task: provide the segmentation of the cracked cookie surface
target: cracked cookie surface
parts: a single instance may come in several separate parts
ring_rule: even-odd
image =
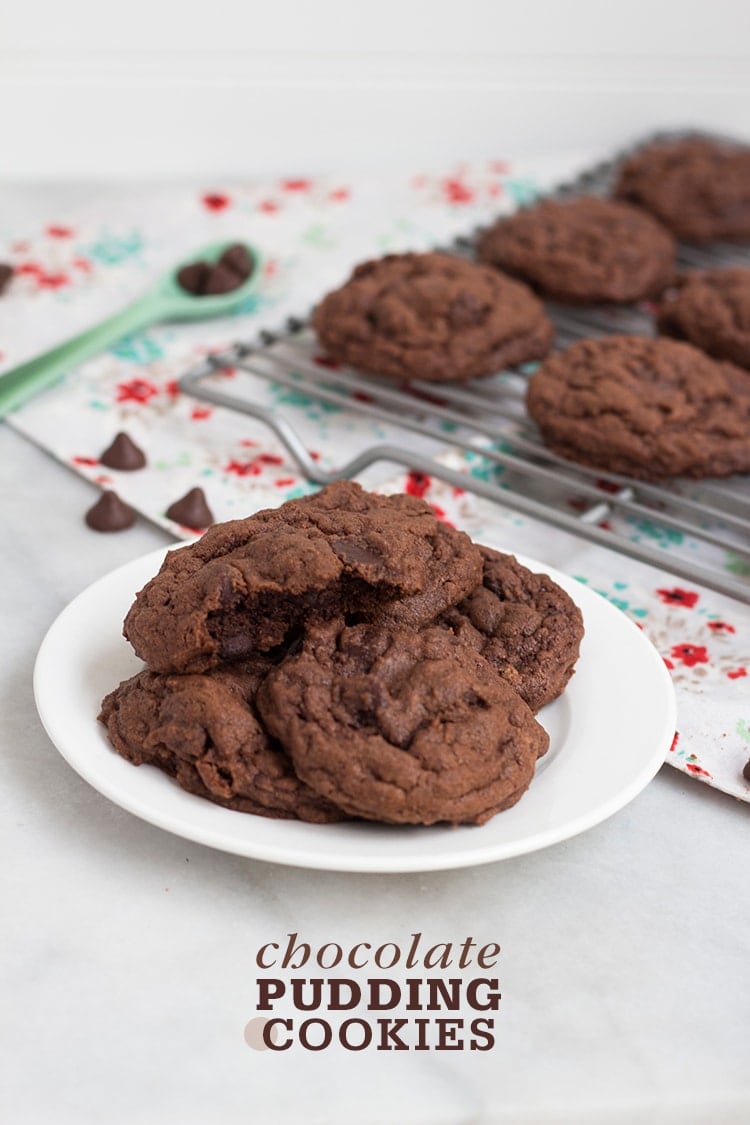
[[[536,759],[548,749],[548,736],[520,697],[479,654],[439,627],[413,631],[393,626],[355,625],[331,621],[309,627],[301,652],[288,658],[265,678],[256,700],[265,724],[290,754],[297,774],[319,794],[354,816],[393,824],[482,823],[520,798],[532,779]]]
[[[315,310],[313,321],[319,340],[331,358],[368,373],[400,379],[420,379],[438,382],[459,381],[499,372],[505,368],[543,357],[549,350],[555,332],[540,303],[527,287],[486,267],[450,254],[436,253],[390,255],[360,264],[343,286],[327,295]]]
[[[515,557],[481,546],[484,566],[483,581],[464,601],[442,614],[438,623],[449,629],[458,640],[479,652],[521,696],[533,711],[537,711],[561,694],[573,673],[584,631],[581,613],[569,595],[546,574],[532,572],[518,562]]]
[[[672,236],[649,214],[627,204],[593,197],[579,197],[571,200],[545,200],[499,221],[481,236],[478,248],[479,258],[524,281],[545,296],[566,303],[631,302],[659,294],[673,277],[675,248]]]
[[[745,241],[750,240],[750,149],[700,138],[652,145],[629,158],[622,165],[615,190],[617,197],[634,203],[648,210],[679,238],[695,242],[716,240]]]
[[[701,478],[750,471],[750,374],[737,367],[711,358],[687,343],[623,335],[578,342],[551,358],[529,379],[526,404],[549,448],[563,457],[605,470],[647,480],[679,475]]]
[[[345,815],[306,786],[297,777],[285,752],[264,730],[253,707],[256,689],[271,666],[270,661],[256,660],[204,675],[167,675],[143,671],[123,683],[103,700],[100,718],[116,751],[133,764],[150,763],[175,779],[184,790],[230,809],[276,818],[289,818],[321,823],[343,819]]]
[[[168,554],[158,574],[139,592],[125,620],[124,633],[137,653],[155,672],[197,672],[283,644],[311,612],[328,617],[350,609],[365,614],[393,600],[404,602],[393,611],[415,625],[423,624],[468,593],[481,577],[481,556],[469,537],[439,521],[426,503],[408,495],[382,496],[366,492],[357,484],[340,481],[312,495],[237,521],[215,525],[195,544]]]
[[[683,280],[678,291],[668,296],[660,308],[657,320],[658,329],[662,334],[690,342],[715,358],[728,360],[748,369],[750,365],[750,268],[735,267],[688,274]]]

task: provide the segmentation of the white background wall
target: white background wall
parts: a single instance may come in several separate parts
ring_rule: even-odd
[[[697,124],[750,137],[750,2],[743,0],[522,0],[512,4],[487,0],[181,0],[0,0],[0,178],[233,174],[402,165],[408,168],[554,147],[607,148],[658,126]]]

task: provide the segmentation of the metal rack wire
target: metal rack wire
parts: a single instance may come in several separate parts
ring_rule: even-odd
[[[307,320],[291,318],[280,332],[264,332],[254,344],[237,344],[221,355],[211,357],[180,379],[181,390],[205,401],[253,416],[272,429],[308,480],[321,485],[337,479],[352,478],[377,461],[389,462],[432,475],[581,538],[750,603],[750,478],[743,477],[697,482],[679,481],[656,485],[593,469],[564,460],[546,449],[523,407],[526,373],[521,369],[464,384],[399,383],[316,362],[315,341]],[[448,445],[472,454],[485,468],[480,476],[457,471],[429,455],[417,455],[405,442],[373,444],[334,471],[324,470],[311,456],[289,417],[260,403],[253,393],[254,379],[273,384],[435,440],[435,448]],[[576,309],[552,305],[547,309],[557,328],[556,347],[564,347],[575,339],[613,333],[653,334],[653,323],[648,307]],[[678,261],[681,269],[750,263],[750,250],[725,246],[681,247]],[[606,194],[621,156],[587,171],[552,194],[562,197],[581,192]],[[667,535],[687,537],[695,549],[665,550],[629,536],[627,523],[640,520],[656,525]],[[231,366],[249,377],[243,393],[229,393],[208,377]],[[477,231],[450,246],[452,252],[471,255]],[[735,574],[718,565],[725,550],[732,550]]]

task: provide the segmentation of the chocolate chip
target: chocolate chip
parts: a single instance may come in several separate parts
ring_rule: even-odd
[[[99,499],[87,512],[85,516],[85,522],[93,530],[100,532],[113,532],[127,529],[133,525],[136,517],[134,510],[124,503],[114,491],[104,491]]]
[[[236,243],[225,249],[218,261],[219,264],[224,266],[231,270],[240,277],[243,281],[249,277],[253,269],[253,261],[246,247],[240,243]]]
[[[146,458],[143,452],[125,432],[119,432],[113,441],[99,457],[99,463],[109,468],[122,471],[133,471],[143,468],[146,464]]]
[[[743,768],[743,777],[750,783],[750,758]]]
[[[203,290],[203,295],[220,295],[233,291],[242,285],[243,279],[232,269],[219,262],[210,269]]]
[[[184,290],[197,296],[202,295],[212,267],[206,261],[197,261],[183,266],[177,273],[177,282]]]
[[[377,566],[382,568],[383,558],[381,554],[367,547],[362,546],[347,540],[331,539],[331,547],[338,558],[345,564],[353,564],[363,566]]]
[[[214,523],[214,517],[209,507],[204,493],[201,488],[195,487],[168,507],[165,514],[168,518],[173,520],[182,526],[194,529],[203,529]]]
[[[14,273],[13,267],[5,263],[0,263],[0,295],[2,294],[12,278]]]

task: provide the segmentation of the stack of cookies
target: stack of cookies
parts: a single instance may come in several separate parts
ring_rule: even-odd
[[[583,632],[581,614],[568,595],[547,576],[531,573],[512,557],[474,544],[466,535],[439,521],[425,502],[405,495],[379,496],[346,481],[245,519],[213,526],[195,545],[169,553],[159,573],[140,591],[125,620],[124,633],[148,667],[105,697],[100,716],[114,748],[128,761],[156,765],[188,791],[237,811],[323,823],[352,817],[394,824],[480,824],[517,802],[532,780],[536,761],[548,749],[548,736],[534,714],[563,691],[574,669]]]
[[[676,238],[697,242],[750,240],[750,149],[703,139],[690,139],[648,146],[623,163],[612,199],[589,196],[544,200],[494,224],[478,239],[476,263],[443,253],[390,255],[358,266],[346,284],[324,298],[313,315],[317,336],[331,358],[375,375],[403,380],[464,381],[547,357],[555,335],[542,301],[572,306],[658,302],[655,330],[679,341],[622,335],[583,341],[550,358],[530,380],[526,406],[550,449],[562,457],[609,471],[649,480],[684,474],[695,478],[750,471],[750,270],[741,267],[676,275]]]

